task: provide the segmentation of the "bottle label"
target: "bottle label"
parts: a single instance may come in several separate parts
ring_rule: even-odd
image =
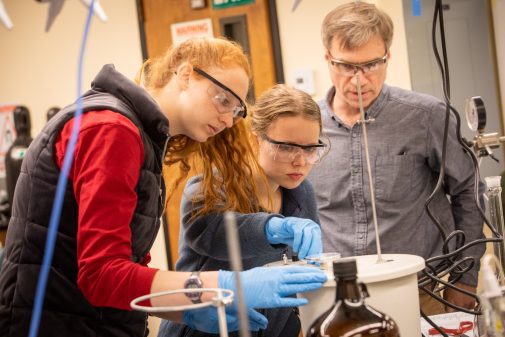
[[[10,156],[13,159],[23,159],[25,156],[27,149],[26,147],[16,147],[12,148]]]
[[[364,300],[361,298],[360,300],[356,301],[351,301],[347,299],[344,299],[343,301],[347,306],[352,307],[359,307],[363,305],[364,304]]]

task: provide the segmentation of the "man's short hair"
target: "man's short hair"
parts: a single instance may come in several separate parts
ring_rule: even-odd
[[[385,43],[386,49],[390,48],[393,36],[393,23],[389,15],[372,4],[361,2],[353,2],[355,1],[338,6],[328,13],[323,21],[321,33],[324,46],[329,51],[335,39],[339,41],[340,45],[339,47],[345,49],[353,49],[362,46],[368,42],[374,37],[379,35]]]

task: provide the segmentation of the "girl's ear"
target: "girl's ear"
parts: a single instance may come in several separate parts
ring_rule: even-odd
[[[191,75],[193,72],[193,67],[190,63],[186,62],[183,62],[177,69],[176,73],[176,77],[177,83],[181,89],[181,90],[185,90],[189,86],[189,82]]]

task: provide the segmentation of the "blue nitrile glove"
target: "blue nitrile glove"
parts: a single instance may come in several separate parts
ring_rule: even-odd
[[[183,322],[192,329],[208,333],[219,334],[219,323],[217,311],[217,308],[213,307],[208,307],[200,309],[184,311]],[[249,327],[250,331],[257,331],[260,329],[264,329],[267,327],[268,321],[265,316],[264,316],[253,309],[248,309]],[[226,307],[226,319],[228,331],[239,331],[239,322],[238,313],[235,306],[230,305]]]
[[[252,308],[264,308],[293,307],[307,304],[309,302],[304,298],[300,298],[288,297],[299,293],[319,289],[327,279],[326,274],[322,271],[314,267],[294,266],[288,267],[257,267],[240,273],[241,285],[244,297],[247,307]],[[235,292],[235,276],[233,272],[220,270],[218,276],[219,288],[229,289]]]
[[[319,225],[315,222],[309,219],[293,217],[287,217],[283,218],[279,217],[271,217],[265,225],[266,237],[270,244],[285,244],[291,246],[294,251],[298,253],[298,257],[302,259],[307,256],[321,254],[322,250],[321,230]]]

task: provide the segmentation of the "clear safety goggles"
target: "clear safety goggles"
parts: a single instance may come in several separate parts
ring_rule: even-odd
[[[275,161],[286,163],[292,163],[298,156],[302,156],[305,161],[311,165],[319,163],[323,157],[328,153],[329,146],[319,139],[318,144],[306,145],[302,145],[293,143],[277,141],[272,139],[265,135],[261,137],[268,142],[270,147],[270,151]]]
[[[234,123],[247,116],[247,108],[245,104],[241,98],[229,88],[225,85],[207,73],[197,67],[193,67],[194,71],[204,77],[211,81],[214,84],[210,86],[207,91],[214,105],[219,113],[223,114],[232,113]]]
[[[331,57],[329,61],[333,68],[337,73],[341,75],[350,77],[355,75],[360,69],[363,74],[370,74],[379,71],[382,67],[387,61],[387,50],[383,57],[372,60],[367,62],[361,63],[351,63],[339,60],[332,58]]]

